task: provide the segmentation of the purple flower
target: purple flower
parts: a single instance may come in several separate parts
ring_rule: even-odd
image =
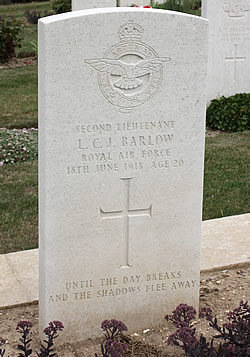
[[[107,352],[112,356],[110,357],[122,357],[123,353],[127,352],[128,348],[127,344],[119,342],[118,340],[107,339],[105,343],[105,347]]]
[[[104,320],[101,325],[101,328],[104,330],[108,329],[110,326],[110,320]]]
[[[209,321],[212,321],[213,316],[212,313],[212,309],[209,307],[204,307],[202,308],[201,309],[199,314],[199,318],[204,318]]]
[[[33,326],[31,322],[27,320],[22,320],[18,322],[16,330],[17,328],[17,330],[20,329],[27,329],[25,328],[29,329],[33,327],[31,326]]]
[[[191,320],[193,320],[194,319],[196,314],[196,310],[191,306],[184,304],[179,304],[175,310],[173,311],[172,315],[166,315],[165,318],[167,321],[171,321],[178,327],[189,327],[190,325]]]
[[[50,322],[48,328],[47,326],[44,330],[45,335],[49,336],[51,335],[55,335],[58,331],[62,331],[64,327],[63,323],[59,321],[55,321],[57,320]]]
[[[101,325],[101,328],[105,331],[107,331],[109,329],[116,330],[120,332],[128,330],[126,325],[121,321],[119,320],[112,319],[110,320],[104,320]]]
[[[188,327],[184,327],[177,329],[173,334],[168,337],[167,344],[170,345],[176,345],[180,346],[179,341],[182,342],[185,351],[188,351],[193,350],[198,343],[198,340],[196,339],[194,330]]]

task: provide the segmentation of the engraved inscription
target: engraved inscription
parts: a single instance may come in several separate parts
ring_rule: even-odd
[[[106,52],[103,58],[93,59],[86,59],[85,62],[95,69],[98,73],[98,80],[99,86],[103,94],[110,103],[119,107],[121,113],[128,113],[134,108],[143,104],[153,96],[157,91],[162,78],[162,64],[171,60],[169,57],[159,57],[153,49],[141,41],[142,37],[144,31],[141,26],[131,20],[126,24],[120,27],[118,34],[121,41],[118,45],[116,45]]]
[[[87,279],[71,281],[65,283],[60,292],[48,295],[47,300],[49,304],[71,304],[72,302],[81,303],[90,299],[98,299],[121,296],[140,294],[159,294],[167,292],[174,294],[177,294],[180,289],[184,290],[197,289],[198,285],[198,280],[185,276],[184,272],[176,270],[172,271],[156,272],[147,272],[143,274],[136,274],[115,276],[101,277],[94,279]]]
[[[174,156],[172,145],[175,144],[175,120],[159,120],[157,121],[142,121],[108,122],[101,124],[88,124],[78,125],[73,128],[73,132],[76,136],[73,146],[78,152],[79,156],[66,166],[66,173],[70,176],[78,176],[99,174],[120,173],[120,175],[131,175],[135,172],[145,172],[159,170],[171,170],[184,168],[185,164],[183,157]]]
[[[246,14],[250,9],[250,7],[249,0],[225,0],[224,3],[224,12],[227,13],[228,16],[235,19],[244,17]]]
[[[239,61],[245,61],[246,59],[246,57],[240,56],[237,55],[237,50],[238,52],[237,45],[238,44],[234,44],[234,52],[233,56],[227,56],[225,57],[225,61],[228,61],[233,62],[234,67],[233,76],[234,81],[238,80],[237,79],[237,75],[238,73],[237,69],[237,65]]]
[[[246,23],[239,22],[235,22],[233,25],[231,20],[229,23],[225,23],[223,27],[220,31],[219,34],[219,38],[225,42],[236,43],[240,41],[246,41],[250,40],[250,26]]]
[[[123,224],[122,232],[123,238],[122,257],[122,261],[121,268],[128,268],[132,266],[129,263],[129,218],[143,216],[147,216],[152,217],[152,203],[148,208],[142,209],[144,208],[138,209],[130,209],[130,183],[133,178],[120,178],[123,182],[124,186],[123,203],[123,209],[115,211],[104,211],[101,207],[100,209],[101,219],[109,219],[118,218],[122,219]]]

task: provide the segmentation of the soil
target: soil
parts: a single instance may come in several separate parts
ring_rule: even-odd
[[[36,64],[37,62],[37,58],[34,56],[30,57],[20,58],[15,58],[15,57],[10,59],[9,62],[5,63],[0,63],[0,69],[5,68],[9,68],[24,67],[30,65]]]
[[[217,136],[222,133],[223,133],[222,131],[218,130],[214,130],[207,128],[206,127],[206,131],[205,133],[206,137],[213,137]],[[226,133],[225,131],[224,133]]]
[[[244,265],[228,269],[203,272],[201,274],[200,306],[210,306],[217,317],[221,326],[226,320],[227,312],[236,308],[241,300],[246,301],[250,294],[250,265]],[[152,329],[145,329],[136,333],[127,336],[131,342],[129,345],[130,356],[149,356],[172,357],[184,356],[181,350],[177,348],[167,346],[167,336],[171,334],[175,329],[171,323],[166,321],[163,314],[163,318],[159,325]],[[33,325],[32,332],[32,343],[33,351],[39,351],[38,328],[38,304],[0,309],[0,337],[7,339],[6,346],[6,356],[12,357],[17,356],[17,345],[19,336],[16,330],[16,324],[21,320],[27,320],[31,321]],[[58,357],[94,357],[96,352],[101,357],[100,348],[101,339],[96,339],[74,344],[65,344],[57,348]],[[196,318],[195,324],[197,335],[203,334],[208,337],[214,335],[215,330],[211,330],[206,321]]]

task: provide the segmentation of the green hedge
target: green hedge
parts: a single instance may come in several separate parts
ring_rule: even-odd
[[[52,8],[56,14],[64,13],[66,12],[70,12],[71,10],[71,0],[53,0],[51,1],[52,5]]]
[[[216,99],[212,100],[210,105],[207,110],[206,123],[211,129],[215,129],[224,131],[233,132],[248,130],[250,127],[250,93],[241,93],[233,96],[227,97],[222,96],[221,98]]]

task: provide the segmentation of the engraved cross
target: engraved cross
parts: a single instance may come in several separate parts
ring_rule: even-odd
[[[226,55],[225,60],[228,61],[233,61],[234,63],[234,81],[238,80],[237,79],[237,62],[241,61],[245,61],[246,59],[246,57],[243,57],[237,56],[237,49],[238,51],[237,46],[239,45],[235,44],[234,45],[234,53],[233,57],[227,57]]]
[[[152,204],[147,208],[134,209],[130,209],[130,183],[133,178],[121,178],[124,187],[123,194],[123,207],[121,210],[113,211],[105,211],[100,208],[101,220],[108,219],[118,218],[122,219],[122,227],[123,225],[122,233],[123,231],[122,240],[122,261],[121,268],[126,268],[131,267],[129,263],[129,219],[133,217],[147,216],[152,217]]]

